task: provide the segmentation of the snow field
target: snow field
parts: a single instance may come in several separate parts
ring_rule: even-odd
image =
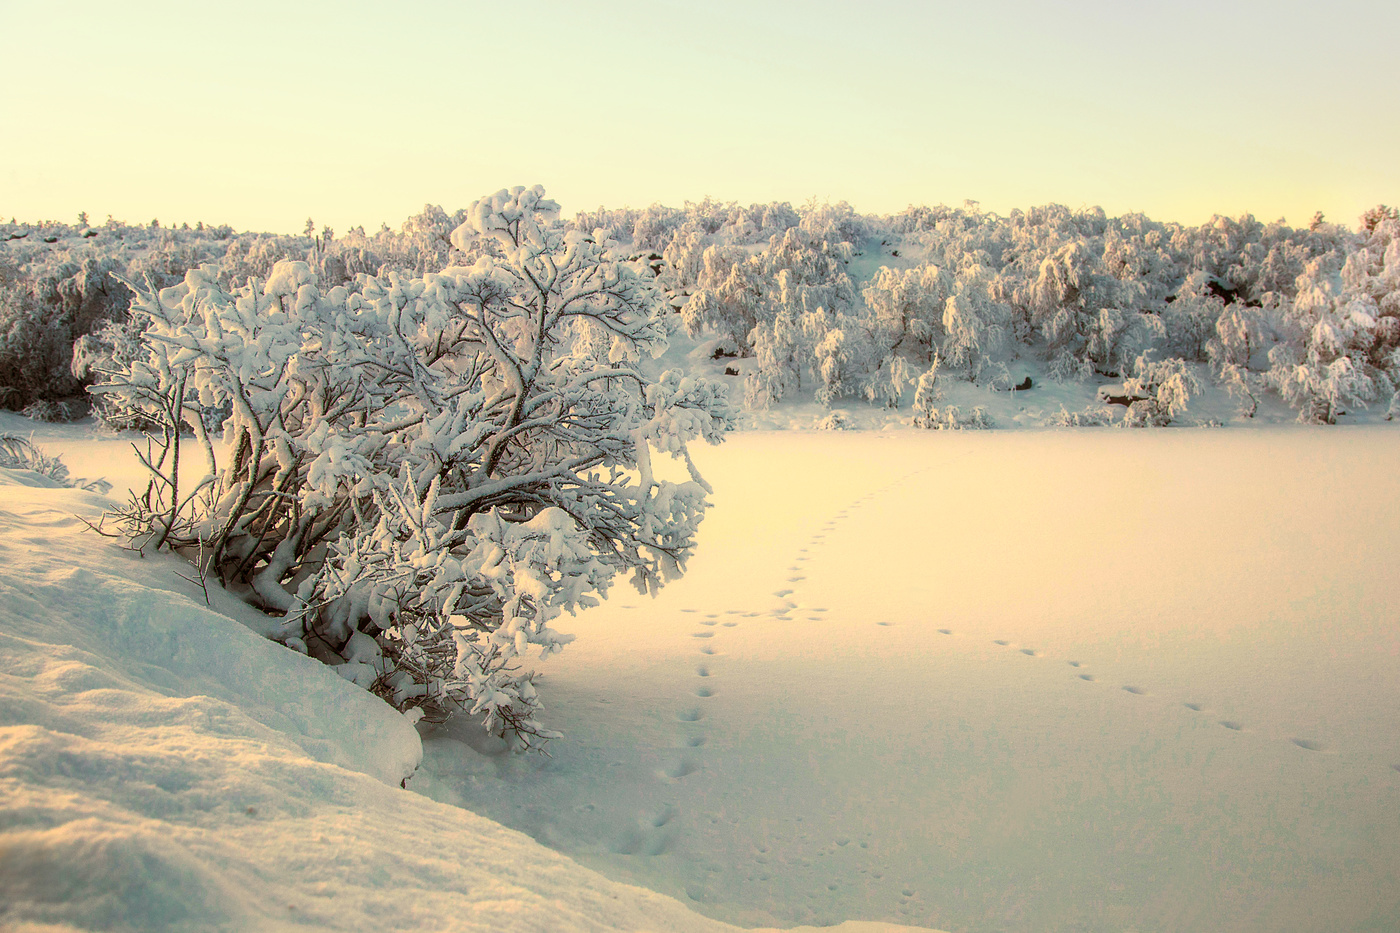
[[[1400,535],[1394,436],[1386,427],[1322,432],[1291,428],[1223,431],[786,434],[742,434],[696,458],[717,493],[690,571],[653,601],[622,591],[569,626],[580,638],[545,666],[546,721],[567,733],[545,760],[505,759],[459,724],[429,735],[415,787],[515,827],[605,873],[691,901],[700,912],[741,924],[831,923],[857,916],[965,930],[1324,930],[1386,928],[1400,921],[1400,824],[1394,804],[1399,789],[1397,583],[1384,569]]]
[[[425,733],[422,766],[400,791],[419,746],[405,719],[325,669],[250,632],[267,621],[215,589],[210,607],[173,557],[136,558],[81,529],[106,500],[8,470],[0,487],[0,903],[0,922],[24,929],[281,929],[700,930],[849,921],[843,930],[1367,930],[1400,924],[1400,769],[1397,588],[1388,568],[1400,531],[1394,433],[1382,426],[1158,431],[746,433],[696,455],[716,494],[692,567],[653,601],[619,586],[606,604],[560,624],[580,638],[541,667],[546,723],[567,733],[542,756],[509,756],[463,721]],[[34,438],[80,474],[132,483],[125,441],[44,425]]]
[[[210,589],[211,607],[180,561],[168,555],[139,557],[84,529],[113,500],[55,485],[32,473],[4,469],[0,474],[0,861],[0,929],[21,931],[118,930],[276,930],[717,931],[733,929],[650,891],[615,883],[492,821],[397,787],[422,755],[418,736],[405,718],[323,666],[254,634],[268,622],[217,588]],[[35,434],[50,452],[72,453],[71,465],[99,465],[120,487],[135,480],[123,439],[78,437],[81,428],[43,426]],[[847,933],[885,933],[906,928],[881,924],[849,924]]]

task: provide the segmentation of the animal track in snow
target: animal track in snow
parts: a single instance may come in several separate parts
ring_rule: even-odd
[[[695,690],[695,696],[702,698],[708,698],[713,696],[715,691],[711,688],[707,686],[701,686]]]
[[[698,707],[690,707],[677,712],[677,720],[684,722],[699,722],[703,717],[703,711]]]
[[[1145,695],[1146,691],[1139,687],[1131,685],[1124,685],[1121,690],[1134,695]]]
[[[711,631],[701,631],[699,632],[693,632],[691,637],[700,638],[712,638],[715,633]]]
[[[952,635],[953,633],[951,629],[941,628],[937,631],[941,634],[946,635]]]
[[[711,673],[708,665],[702,664],[696,668],[696,675],[703,678],[711,677]]]
[[[1221,720],[1218,724],[1225,728],[1234,731],[1243,731],[1243,724],[1237,721],[1229,720]]]
[[[694,756],[683,756],[666,769],[667,776],[677,780],[688,776],[700,770],[700,763]]]
[[[1096,678],[1094,675],[1087,673],[1083,673],[1078,675],[1079,679],[1088,682],[1094,682]]]
[[[1033,649],[1027,648],[1020,649],[1020,653],[1029,657],[1037,657],[1038,655],[1037,651]]]
[[[998,639],[994,639],[993,643],[999,646],[1009,646],[1010,642],[1006,640]]]
[[[1182,705],[1186,708],[1196,712],[1200,712],[1204,709],[1201,704],[1191,702],[1187,702]]]
[[[1324,750],[1323,745],[1319,742],[1309,739],[1296,737],[1291,739],[1292,744],[1305,750],[1319,752]]]
[[[881,621],[876,624],[882,626],[892,626],[896,623],[889,621]]]
[[[709,655],[717,655],[717,650],[713,646],[708,644],[700,647],[699,651],[704,654]]]

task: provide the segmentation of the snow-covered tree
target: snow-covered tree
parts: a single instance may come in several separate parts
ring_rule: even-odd
[[[1133,365],[1133,374],[1124,381],[1126,395],[1140,399],[1130,404],[1122,425],[1131,427],[1166,426],[1186,410],[1191,397],[1199,393],[1201,388],[1199,382],[1183,360],[1175,357],[1153,362],[1145,353]]]
[[[978,264],[966,267],[958,273],[952,293],[945,302],[942,315],[942,329],[945,335],[942,342],[942,356],[950,365],[964,368],[970,382],[978,379],[990,355],[1000,349],[1007,338],[1012,312],[1009,306],[995,299],[994,277],[985,266]]]
[[[893,352],[913,352],[929,359],[943,338],[942,319],[950,285],[948,278],[938,267],[930,264],[923,264],[903,271],[881,266],[862,292],[866,305]]]
[[[333,663],[401,708],[420,706],[438,712],[465,705],[522,746],[548,734],[537,717],[540,702],[520,662],[531,644],[550,654],[569,640],[550,626],[559,613],[592,604],[620,572],[646,592],[679,573],[693,548],[708,489],[692,468],[688,482],[663,481],[651,468],[654,453],[688,460],[688,441],[719,441],[730,422],[724,387],[674,373],[650,378],[639,364],[665,347],[651,280],[621,260],[621,252],[559,222],[557,206],[537,187],[506,190],[476,202],[450,237],[458,254],[479,253],[476,264],[423,275],[363,276],[355,292],[338,285],[323,293],[307,262],[279,262],[265,281],[226,291],[210,268],[192,270],[179,286],[139,294],[132,311],[146,319],[146,353],[96,389],[142,411],[162,429],[149,454],[151,485],[118,516],[135,545],[177,549],[262,609],[283,617],[283,640]],[[207,476],[191,490],[181,484],[182,435],[189,429],[207,462]]]
[[[754,327],[765,317],[766,291],[761,261],[736,247],[710,246],[704,251],[696,289],[681,311],[686,328],[693,337],[707,330],[732,341],[747,355],[752,349],[749,339]]]
[[[1314,260],[1299,279],[1297,297],[1284,309],[1284,320],[1294,337],[1269,351],[1270,369],[1266,378],[1299,413],[1300,421],[1333,424],[1343,405],[1367,403],[1395,391],[1389,375],[1371,362],[1370,356],[1377,339],[1378,309],[1369,295],[1345,288],[1340,274],[1331,270],[1323,259]]]

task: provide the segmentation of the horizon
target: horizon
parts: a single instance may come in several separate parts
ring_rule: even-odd
[[[13,73],[36,76],[32,91],[0,99],[0,115],[14,138],[0,155],[0,216],[26,220],[111,216],[132,224],[227,224],[238,230],[297,233],[308,217],[337,231],[398,225],[430,203],[452,211],[500,188],[541,183],[568,217],[585,210],[716,200],[741,203],[847,201],[861,214],[895,214],[909,205],[977,203],[994,214],[1054,203],[1195,226],[1218,214],[1305,226],[1316,212],[1350,229],[1371,206],[1400,200],[1400,122],[1376,117],[1400,109],[1400,64],[1385,46],[1400,26],[1400,9],[1357,0],[1320,10],[1297,3],[1180,3],[1148,9],[1084,0],[1053,10],[1023,0],[977,7],[893,2],[859,14],[834,3],[580,6],[542,0],[523,7],[435,3],[389,12],[362,3],[196,9],[156,1],[110,8],[89,1],[56,6],[0,2],[0,44]]]

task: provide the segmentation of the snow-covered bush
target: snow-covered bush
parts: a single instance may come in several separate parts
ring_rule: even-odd
[[[915,426],[933,430],[969,430],[988,429],[994,426],[992,419],[983,407],[975,406],[969,415],[963,415],[959,407],[951,405],[943,408],[932,407],[915,415]]]
[[[922,427],[932,420],[933,415],[943,398],[941,388],[938,382],[938,371],[941,361],[936,353],[930,365],[919,377],[915,384],[915,393],[913,403],[915,425]]]
[[[1122,425],[1131,427],[1166,426],[1187,409],[1190,398],[1201,391],[1200,383],[1182,359],[1176,357],[1152,362],[1145,353],[1134,364],[1133,375],[1125,380],[1124,387],[1126,395],[1137,399],[1128,406]]]
[[[46,454],[29,440],[12,434],[0,433],[0,468],[28,470],[39,474],[61,485],[106,494],[112,485],[103,479],[89,479],[72,477],[67,467],[59,457]]]
[[[1270,369],[1266,378],[1291,406],[1299,410],[1299,421],[1332,424],[1344,404],[1363,404],[1391,394],[1395,388],[1390,375],[1371,361],[1381,324],[1376,303],[1370,295],[1345,286],[1340,274],[1330,271],[1323,260],[1315,260],[1298,280],[1298,295],[1284,311],[1285,324],[1295,336],[1269,351]]]
[[[990,354],[1000,348],[1006,339],[1012,314],[1009,307],[993,298],[992,275],[984,266],[974,265],[959,272],[952,294],[945,301],[942,313],[942,330],[945,335],[942,345],[942,356],[950,365],[964,368],[969,382],[978,380]]]
[[[942,327],[949,286],[948,277],[936,266],[928,263],[910,269],[898,270],[881,266],[862,292],[866,305],[893,351],[917,352],[928,359],[945,336]]]
[[[970,414],[964,416],[958,406],[942,406],[942,393],[938,383],[938,372],[941,361],[936,355],[933,364],[917,379],[913,406],[914,414],[912,422],[915,427],[933,430],[987,429],[994,426],[989,414],[980,406],[974,407]]]
[[[689,467],[688,441],[718,442],[731,423],[723,386],[673,373],[650,378],[638,364],[666,347],[655,290],[610,246],[558,222],[558,208],[538,186],[500,192],[475,203],[450,238],[460,254],[480,253],[478,262],[416,277],[391,273],[322,291],[306,261],[280,261],[267,279],[226,291],[210,267],[190,271],[182,285],[139,293],[132,310],[146,321],[143,354],[95,389],[162,427],[149,446],[150,486],[117,516],[134,545],[174,548],[269,613],[283,617],[282,640],[332,663],[400,708],[423,707],[438,715],[465,706],[522,747],[545,737],[531,675],[519,667],[531,644],[550,654],[569,640],[549,626],[560,613],[592,604],[620,572],[646,592],[682,571],[706,507],[706,487],[692,467],[685,483],[659,479],[652,469],[653,452],[678,457]],[[183,484],[179,461],[188,455],[190,430],[208,471],[192,490]]]
[[[49,421],[61,416],[56,403],[82,394],[83,386],[71,371],[74,341],[114,315],[129,301],[129,292],[112,277],[113,261],[90,255],[79,261],[64,259],[34,264],[25,276],[16,275],[0,277],[0,407],[32,411]],[[85,405],[69,404],[77,415],[85,414]]]
[[[1113,416],[1107,408],[1100,406],[1089,406],[1080,411],[1071,412],[1062,404],[1059,411],[1052,413],[1046,421],[1047,426],[1054,427],[1087,427],[1106,426],[1113,423]]]

